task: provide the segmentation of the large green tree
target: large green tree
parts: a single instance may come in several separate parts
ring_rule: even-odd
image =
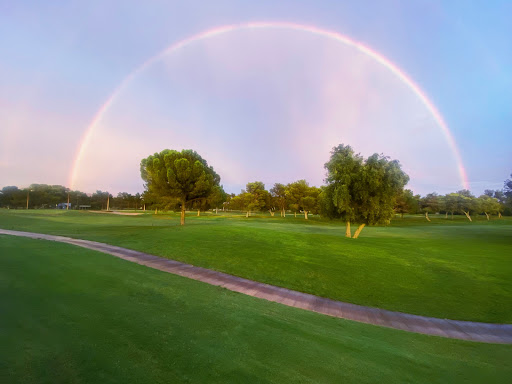
[[[206,199],[215,191],[215,187],[219,186],[220,181],[220,177],[208,163],[196,152],[192,150],[185,150],[179,151],[167,149],[143,159],[140,166],[141,176],[145,183],[145,188],[151,193],[161,197],[166,197],[175,199],[179,204],[181,208],[181,217],[180,221],[181,225],[185,225],[185,211],[187,205],[202,199]]]
[[[351,146],[339,145],[332,150],[329,162],[325,164],[328,174],[326,180],[327,184],[323,194],[324,198],[323,209],[330,216],[343,218],[347,225],[346,236],[351,238],[350,222],[355,221],[360,224],[353,237],[357,238],[365,225],[373,225],[379,223],[388,223],[393,215],[397,196],[401,193],[409,178],[402,170],[398,160],[391,160],[387,157],[376,153],[365,160],[361,155],[355,154]]]
[[[251,212],[265,210],[270,208],[271,204],[271,197],[269,192],[265,188],[264,182],[256,181],[247,183],[245,191],[242,191],[241,196],[242,204],[246,212],[246,216],[249,217]]]
[[[286,188],[286,198],[289,203],[290,208],[294,211],[296,216],[297,211],[303,211],[305,219],[308,220],[308,213],[317,213],[319,207],[319,203],[318,199],[321,191],[316,187],[312,187],[304,180],[298,180],[298,181],[288,184]]]

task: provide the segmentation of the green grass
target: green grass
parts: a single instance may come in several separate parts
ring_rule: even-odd
[[[508,382],[512,374],[512,347],[446,339],[414,334],[337,319],[269,302],[148,268],[93,251],[58,243],[5,236],[0,236],[0,383],[173,383],[180,382],[229,383],[262,383],[381,382],[404,383]]]
[[[251,279],[352,303],[435,317],[487,322],[512,323],[512,218],[495,219],[489,222],[480,217],[470,224],[463,216],[452,220],[434,216],[430,224],[421,216],[394,220],[390,227],[366,227],[358,240],[344,238],[344,228],[341,223],[315,219],[307,222],[301,217],[250,218],[229,216],[189,216],[185,227],[180,227],[177,214],[161,215],[124,216],[78,212],[36,211],[4,211],[0,212],[0,228],[41,232],[94,240],[126,247],[245,277]]]

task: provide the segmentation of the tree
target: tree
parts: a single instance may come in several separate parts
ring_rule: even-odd
[[[242,205],[246,211],[246,217],[250,217],[250,212],[264,210],[270,207],[270,194],[267,190],[266,192],[264,183],[259,181],[247,183],[245,191],[242,191],[241,196]]]
[[[465,197],[469,198],[473,198],[475,197],[469,190],[465,189],[455,192],[458,194]]]
[[[342,144],[332,149],[330,161],[324,165],[328,173],[326,180],[327,185],[325,189],[323,205],[323,212],[329,217],[338,217],[346,222],[346,237],[352,237],[351,232],[350,225],[356,218],[356,191],[357,179],[361,177],[362,171],[364,164],[364,159],[359,154],[355,154],[352,148]]]
[[[278,183],[275,183],[273,187],[270,189],[270,193],[272,198],[273,204],[279,208],[281,214],[281,218],[286,216],[286,208],[287,204],[286,193],[286,186],[282,184]]]
[[[91,195],[91,207],[94,209],[105,209],[103,208],[109,209],[109,203],[110,199],[113,199],[113,197],[110,193],[97,190],[96,192]]]
[[[468,196],[465,194],[456,193],[459,195],[459,207],[462,212],[463,212],[470,222],[472,222],[471,213],[471,211],[476,210],[478,210],[477,206],[477,202],[473,196]]]
[[[218,213],[218,208],[224,204],[227,200],[228,195],[227,195],[222,186],[215,186],[213,190],[208,199],[208,205],[213,208],[215,208],[216,214]]]
[[[505,208],[505,214],[509,214],[512,213],[512,174],[510,175],[511,179],[509,179],[505,180],[504,184],[503,195],[504,196],[503,200],[503,204]],[[499,200],[498,196],[494,196],[497,197]]]
[[[406,189],[399,194],[396,198],[395,207],[395,212],[400,214],[402,219],[404,213],[414,213],[418,211],[419,207],[419,198],[413,194],[413,193],[410,189]]]
[[[185,225],[185,210],[187,205],[197,200],[208,198],[214,192],[214,188],[220,184],[220,177],[208,163],[198,154],[192,150],[187,150],[177,151],[167,149],[143,159],[140,166],[141,176],[145,183],[145,188],[152,193],[160,197],[166,197],[174,199],[180,204],[181,208],[180,224]]]
[[[501,209],[501,206],[497,199],[486,194],[479,196],[480,203],[479,206],[481,211],[486,215],[487,220],[490,220],[490,215],[493,214],[499,214]]]
[[[290,208],[295,211],[295,217],[298,210],[299,211],[303,211],[306,221],[308,218],[308,213],[312,212],[314,213],[318,212],[319,207],[318,198],[320,194],[320,189],[315,187],[310,187],[308,183],[304,180],[300,180],[293,183],[288,184],[286,188],[286,198],[289,202]]]
[[[427,220],[427,221],[431,221],[428,215],[430,213],[434,213],[438,212],[440,208],[440,204],[439,197],[437,193],[433,192],[433,193],[428,194],[423,198],[420,201],[420,206],[423,212],[425,212],[425,216]]]
[[[459,201],[460,199],[458,194],[454,193],[451,193],[444,196],[444,201],[445,209],[446,211],[451,213],[451,217],[453,220],[453,213],[459,211]]]
[[[11,208],[15,208],[22,207],[26,202],[26,192],[20,189],[16,186],[7,186],[2,188],[0,196],[1,206]]]
[[[332,149],[330,161],[324,165],[328,172],[326,180],[327,185],[324,191],[323,211],[329,216],[339,217],[346,221],[346,236],[351,238],[350,225],[351,220],[360,223],[352,238],[357,238],[365,225],[373,225],[379,223],[389,223],[394,213],[394,208],[397,196],[401,193],[409,178],[401,169],[399,162],[383,155],[375,154],[364,160],[361,155],[355,154],[351,147],[342,144]]]

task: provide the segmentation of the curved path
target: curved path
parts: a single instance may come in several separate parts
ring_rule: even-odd
[[[494,324],[442,319],[408,314],[352,304],[333,300],[291,290],[258,282],[160,257],[128,249],[97,242],[60,236],[0,229],[0,234],[27,237],[35,239],[41,239],[66,243],[102,252],[152,268],[222,287],[237,292],[290,306],[345,319],[412,332],[438,336],[482,342],[512,344],[512,324]]]

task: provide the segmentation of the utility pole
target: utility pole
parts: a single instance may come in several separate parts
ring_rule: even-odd
[[[108,213],[109,210],[109,194],[107,191],[108,196],[107,201],[107,208],[106,209]]]
[[[66,210],[69,210],[70,200],[70,194],[68,190],[68,192],[67,205]]]

